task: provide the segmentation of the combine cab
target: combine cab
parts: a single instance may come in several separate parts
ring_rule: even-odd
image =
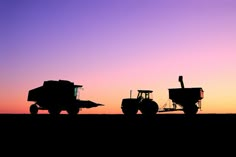
[[[88,108],[100,106],[104,106],[102,104],[96,103],[89,100],[83,100],[77,99],[78,89],[82,87],[82,85],[76,85],[72,82],[65,80],[61,80],[57,81],[53,80],[48,80],[50,81],[44,81],[43,86],[38,87],[30,90],[28,93],[28,101],[34,101],[35,103],[31,105],[29,109],[31,114],[37,114],[39,109],[40,110],[48,110],[49,114],[51,114],[55,115],[60,114],[61,111],[65,110],[68,114],[73,115],[78,114],[81,108]]]

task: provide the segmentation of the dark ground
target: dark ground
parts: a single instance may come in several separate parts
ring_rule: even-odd
[[[198,114],[194,116],[190,117],[183,114],[155,114],[157,115],[148,117],[140,114],[130,117],[126,116],[122,114],[79,114],[75,116],[71,116],[66,114],[62,114],[57,116],[53,116],[48,114],[40,114],[36,115],[24,114],[0,114],[1,131],[2,130],[8,131],[13,129],[28,130],[35,130],[35,131],[43,129],[55,129],[59,132],[63,130],[64,131],[68,129],[73,130],[77,132],[87,132],[91,130],[95,132],[114,131],[124,131],[128,129],[134,130],[147,129],[153,130],[156,132],[169,131],[167,130],[177,129],[182,131],[188,129],[200,130],[205,129],[213,130],[217,131],[218,129],[231,130],[236,130],[235,126],[236,122],[236,114]]]
[[[123,152],[124,150],[128,151],[132,150],[136,152],[142,151],[144,147],[148,147],[152,153],[165,147],[171,150],[177,148],[183,150],[190,149],[194,149],[196,152],[203,149],[211,149],[215,151],[222,151],[223,146],[228,148],[230,150],[236,150],[236,147],[232,149],[230,147],[235,146],[236,134],[236,114],[198,114],[192,117],[188,117],[183,114],[158,114],[153,117],[146,117],[140,114],[133,117],[128,117],[124,115],[89,115],[80,114],[73,117],[66,114],[64,114],[54,117],[48,114],[39,114],[34,116],[29,114],[1,114],[0,118],[1,141],[3,146],[12,148],[22,146],[26,149],[37,150],[43,149],[42,151],[55,149],[59,152],[64,151],[77,152],[86,150],[86,154],[92,154],[94,149],[102,151],[100,154],[109,148],[110,151],[115,148],[114,151]],[[71,149],[75,147],[77,149]]]

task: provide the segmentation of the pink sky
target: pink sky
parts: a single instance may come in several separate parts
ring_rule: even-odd
[[[34,1],[24,0],[20,2],[16,0],[2,0],[0,6],[0,16],[2,20],[0,32],[1,51],[0,64],[1,77],[0,84],[0,113],[29,113],[29,106],[34,102],[27,102],[27,95],[29,90],[42,85],[44,80],[57,80],[61,79],[68,80],[84,86],[84,90],[80,91],[81,99],[96,101],[104,104],[106,106],[89,109],[83,109],[80,113],[121,114],[120,104],[123,98],[129,97],[129,93],[132,89],[134,98],[137,89],[150,89],[154,91],[154,100],[161,106],[168,101],[168,88],[180,87],[178,76],[183,75],[186,87],[202,87],[204,91],[203,107],[201,113],[236,113],[236,63],[236,28],[236,2],[228,0],[191,0],[141,0],[103,0],[99,1],[93,0],[80,0],[76,1],[68,0],[38,0]]]

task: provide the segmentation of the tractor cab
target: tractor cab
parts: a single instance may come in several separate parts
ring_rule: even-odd
[[[138,93],[137,98],[140,99],[151,99],[152,101],[153,98],[152,93],[154,92],[151,90],[138,90]]]

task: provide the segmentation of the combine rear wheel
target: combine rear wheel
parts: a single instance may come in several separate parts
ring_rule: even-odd
[[[30,107],[30,112],[33,116],[34,115],[38,113],[38,108],[36,104],[32,104]]]

